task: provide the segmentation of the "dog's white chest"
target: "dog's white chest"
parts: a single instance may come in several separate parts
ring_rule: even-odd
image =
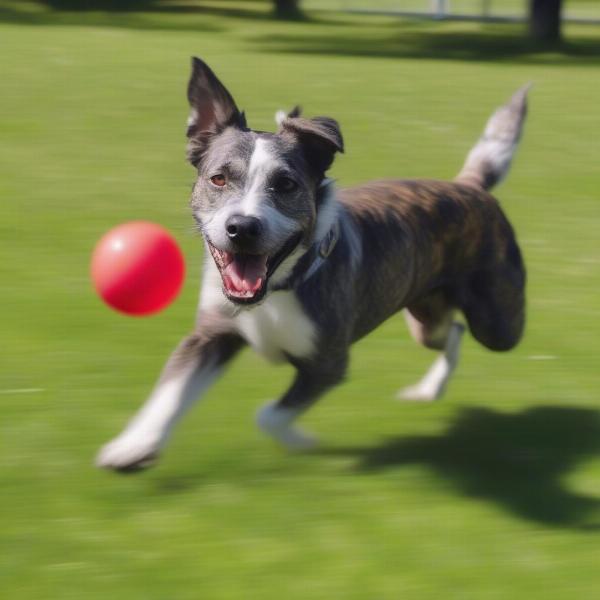
[[[249,310],[243,311],[234,318],[239,332],[256,351],[272,362],[282,362],[287,354],[297,358],[305,358],[313,354],[316,335],[316,327],[307,315],[293,292],[285,291],[271,293],[263,304]]]

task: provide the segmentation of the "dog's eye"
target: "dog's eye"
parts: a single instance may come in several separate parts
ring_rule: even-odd
[[[221,174],[218,174],[211,177],[210,180],[213,185],[217,187],[223,187],[226,185],[226,181],[225,176]]]
[[[279,177],[276,181],[274,187],[276,191],[281,192],[290,192],[296,189],[298,185],[293,179],[286,177]]]

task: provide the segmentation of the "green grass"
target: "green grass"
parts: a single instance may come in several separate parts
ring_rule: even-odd
[[[600,413],[597,322],[600,267],[597,241],[600,210],[599,27],[568,27],[564,46],[542,51],[521,40],[522,28],[408,21],[315,12],[311,22],[282,24],[269,20],[264,3],[224,2],[193,10],[112,15],[46,13],[27,3],[1,2],[0,29],[3,51],[0,103],[0,278],[1,285],[0,424],[0,591],[10,600],[83,598],[168,599],[379,599],[596,598],[600,582]],[[185,87],[190,54],[202,55],[231,88],[254,128],[271,128],[274,110],[301,102],[309,114],[331,114],[340,120],[348,149],[332,170],[343,185],[381,176],[453,177],[492,109],[525,81],[535,82],[526,134],[509,179],[496,191],[518,232],[529,268],[529,318],[526,338],[516,351],[498,356],[467,340],[459,370],[444,401],[427,407],[393,402],[394,390],[420,376],[434,355],[411,342],[400,317],[394,318],[354,348],[349,381],[330,394],[304,420],[323,439],[319,451],[289,457],[256,432],[252,423],[255,408],[284,389],[292,373],[245,352],[179,429],[158,468],[130,478],[95,470],[91,464],[97,448],[115,434],[143,399],[171,348],[192,325],[199,281],[201,243],[193,234],[186,202],[194,173],[184,162]],[[119,222],[142,217],[172,228],[187,255],[189,274],[182,297],[169,309],[153,319],[126,319],[105,309],[92,293],[87,274],[90,251],[101,233]]]

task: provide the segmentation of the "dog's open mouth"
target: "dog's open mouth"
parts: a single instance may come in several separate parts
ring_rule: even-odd
[[[251,304],[260,301],[266,292],[267,284],[269,278],[283,261],[290,255],[300,242],[301,234],[293,235],[274,255],[263,254],[237,253],[229,252],[218,249],[212,243],[208,242],[209,248],[221,275],[224,292],[229,299],[239,304]]]
[[[268,255],[236,254],[218,250],[215,246],[210,246],[211,252],[220,271],[224,288],[228,296],[239,299],[251,299],[258,293],[266,282],[267,274]]]

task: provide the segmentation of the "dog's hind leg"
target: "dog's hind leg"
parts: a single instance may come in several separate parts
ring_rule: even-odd
[[[314,361],[309,364],[298,365],[295,378],[290,388],[279,400],[267,404],[260,409],[257,414],[257,425],[261,430],[286,447],[291,450],[299,450],[311,448],[315,445],[317,439],[294,424],[295,420],[316,402],[325,392],[343,379],[347,363],[346,357],[333,361],[329,360],[321,362]]]
[[[471,332],[474,338],[487,348],[494,351],[507,351],[513,348],[521,339],[525,323],[525,273],[521,264],[506,264],[498,265],[496,269],[477,273],[471,278],[462,308]]]
[[[460,344],[464,329],[463,325],[453,320],[454,311],[444,304],[442,294],[430,298],[416,306],[412,306],[405,310],[405,315],[410,332],[414,339],[418,342],[429,348],[441,351],[439,356],[426,373],[417,383],[401,390],[398,394],[398,398],[405,400],[420,401],[432,401],[438,399],[443,393],[452,373],[458,364]]]
[[[449,327],[444,348],[441,353],[426,373],[419,382],[400,391],[398,397],[403,400],[422,401],[432,401],[441,397],[452,374],[458,364],[460,343],[464,330],[464,326],[457,322],[453,322]]]
[[[224,331],[200,321],[198,331],[183,340],[170,357],[156,386],[149,399],[130,422],[121,434],[102,448],[97,457],[96,464],[101,467],[125,471],[134,470],[149,466],[156,460],[160,451],[164,446],[175,423],[209,386],[219,373],[227,361],[232,358],[243,345],[243,340],[236,334]]]

